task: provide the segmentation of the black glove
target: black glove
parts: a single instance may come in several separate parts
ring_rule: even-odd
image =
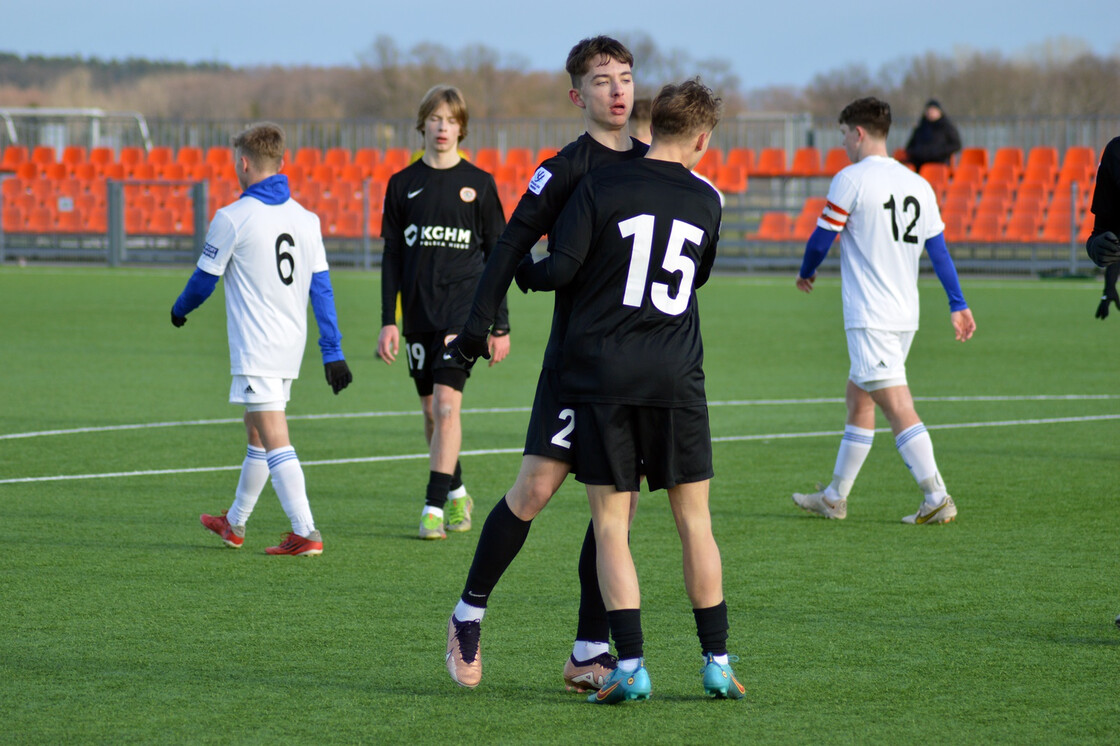
[[[1094,235],[1088,239],[1086,246],[1087,253],[1097,266],[1104,267],[1108,265],[1120,262],[1120,239],[1110,230]]]
[[[330,385],[335,395],[348,386],[353,380],[352,374],[345,360],[340,360],[329,362],[324,364],[325,375],[327,383]]]
[[[535,264],[531,253],[524,256],[515,271],[515,280],[518,287],[523,293],[527,294],[530,288],[526,283],[526,275],[529,269]]]
[[[480,337],[465,333],[459,333],[446,347],[449,353],[457,357],[459,361],[468,365],[473,365],[477,358],[490,359],[491,356],[486,336]]]
[[[1107,269],[1105,275],[1105,283],[1102,297],[1096,312],[1096,318],[1100,319],[1104,319],[1108,316],[1110,303],[1115,303],[1118,309],[1120,309],[1120,295],[1117,290],[1117,279],[1120,278],[1120,263],[1112,263]]]
[[[176,327],[182,327],[187,322],[187,318],[184,316],[177,316],[173,310],[171,312],[171,323]]]

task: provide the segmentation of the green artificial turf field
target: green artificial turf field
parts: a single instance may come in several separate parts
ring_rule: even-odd
[[[909,379],[960,516],[950,526],[912,527],[898,523],[921,499],[886,430],[880,430],[841,523],[797,511],[789,496],[830,477],[844,417],[845,349],[837,278],[823,278],[811,297],[795,292],[792,278],[719,276],[700,292],[716,471],[711,497],[739,675],[749,689],[745,701],[708,701],[701,691],[699,645],[681,578],[679,545],[664,493],[643,496],[631,540],[641,582],[651,701],[596,709],[564,690],[559,673],[573,637],[578,591],[575,567],[588,515],[582,487],[570,479],[534,524],[524,550],[494,592],[483,628],[484,682],[473,692],[454,685],[443,664],[446,620],[460,592],[483,519],[514,479],[551,310],[548,296],[511,294],[512,355],[496,368],[477,367],[465,395],[463,477],[476,501],[475,529],[439,543],[415,539],[428,471],[421,418],[403,358],[390,368],[375,359],[380,285],[376,273],[335,272],[335,294],[354,385],[335,398],[323,380],[314,333],[288,415],[326,552],[318,558],[268,557],[262,552],[290,528],[270,487],[263,493],[242,550],[229,550],[198,524],[198,514],[228,508],[245,446],[239,410],[226,403],[229,383],[222,288],[178,330],[167,314],[191,269],[0,268],[0,495],[7,543],[0,574],[0,715],[5,741],[16,743],[222,742],[595,743],[849,742],[854,743],[1116,743],[1120,712],[1115,681],[1120,665],[1117,500],[1120,496],[1120,314],[1096,321],[1097,281],[962,279],[978,323],[976,338],[964,345],[953,341],[944,295],[935,280],[922,279],[923,325],[910,355]]]

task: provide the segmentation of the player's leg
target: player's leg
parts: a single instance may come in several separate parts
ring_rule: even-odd
[[[460,362],[458,358],[447,353],[443,335],[437,335],[431,356],[432,396],[431,405],[432,427],[430,446],[430,470],[425,502],[425,515],[431,516],[441,512],[443,519],[443,530],[455,532],[470,531],[473,502],[462,485],[459,458],[462,438],[461,419],[462,396],[469,373],[468,367]]]
[[[247,436],[247,451],[241,470],[234,500],[230,508],[218,515],[201,514],[200,519],[202,525],[220,537],[226,545],[232,548],[239,548],[244,544],[245,526],[268,479],[269,474],[265,452],[258,433],[252,425],[246,413],[244,420]]]
[[[559,488],[569,473],[572,458],[570,437],[574,422],[574,413],[558,404],[559,378],[555,371],[544,369],[540,375],[531,413],[524,455],[515,484],[497,503],[485,520],[461,597],[452,614],[448,632],[447,667],[453,679],[464,686],[475,686],[481,680],[481,658],[478,647],[480,623],[484,616],[490,594],[525,542],[533,519]]]
[[[246,403],[246,425],[256,432],[265,451],[268,468],[273,487],[290,522],[292,530],[279,546],[266,548],[266,553],[308,556],[321,554],[323,546],[321,537],[315,526],[307,495],[304,474],[297,454],[290,440],[285,410],[290,394],[291,379],[255,379],[254,389],[266,388],[269,393],[257,395],[267,401]]]
[[[872,392],[873,397],[890,423],[899,454],[923,493],[923,501],[917,512],[903,518],[903,522],[917,524],[950,522],[956,518],[957,510],[938,469],[930,436],[925,426],[916,412],[910,390],[906,385],[883,388]]]
[[[848,329],[847,334],[850,368],[845,395],[847,414],[844,432],[838,450],[831,483],[814,493],[795,493],[792,500],[805,511],[835,519],[845,519],[847,512],[847,500],[860,470],[873,445],[875,418],[875,404],[862,382],[875,376],[880,357],[865,329]]]
[[[886,368],[880,377],[864,385],[889,422],[900,456],[923,492],[924,500],[916,513],[902,518],[905,523],[943,523],[951,521],[956,517],[957,509],[946,489],[937,466],[930,437],[915,409],[913,399],[907,383],[905,363],[915,332],[877,332],[872,335],[873,344],[877,347],[882,360],[886,361]]]
[[[608,618],[610,630],[618,655],[617,668],[607,676],[598,690],[587,697],[589,702],[609,704],[631,699],[647,699],[651,689],[649,677],[643,663],[644,643],[640,613],[640,593],[637,575],[629,548],[629,491],[620,491],[613,485],[587,484],[587,491],[595,537],[598,577]]]
[[[540,498],[546,492],[549,498],[560,486],[569,472],[569,464],[542,456],[525,455],[515,485],[492,509],[483,524],[463,592],[449,620],[446,663],[452,679],[461,685],[471,687],[477,686],[481,679],[480,627],[493,589],[524,544],[531,526],[532,519],[547,502],[548,497]],[[523,519],[511,507],[511,498],[528,517]]]

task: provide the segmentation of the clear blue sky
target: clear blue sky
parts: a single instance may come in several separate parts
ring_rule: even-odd
[[[759,3],[746,0],[711,0],[693,3],[650,0],[644,3],[569,2],[547,3],[531,0],[391,2],[376,0],[221,2],[214,0],[103,0],[0,0],[0,51],[26,54],[95,56],[105,59],[133,57],[189,62],[217,61],[235,65],[353,65],[379,34],[390,35],[404,51],[421,42],[435,42],[455,50],[476,42],[494,48],[506,61],[517,55],[532,69],[559,70],[571,45],[586,35],[641,30],[650,35],[662,51],[685,50],[696,60],[722,58],[730,62],[746,90],[775,85],[806,85],[814,76],[851,63],[864,63],[873,73],[885,64],[929,51],[951,54],[962,49],[998,51],[1008,57],[1024,54],[1060,36],[1081,40],[1099,55],[1120,54],[1120,42],[1115,32],[1120,15],[1118,0],[1027,0],[1013,3],[1003,0],[861,0],[857,2],[810,0]]]

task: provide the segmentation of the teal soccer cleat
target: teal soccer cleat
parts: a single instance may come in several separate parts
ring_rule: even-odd
[[[745,695],[745,687],[739,682],[730,665],[721,664],[715,661],[712,654],[708,654],[705,658],[705,663],[702,673],[703,688],[708,696],[719,699],[742,699]],[[729,661],[738,661],[738,656],[729,656]]]
[[[642,660],[637,669],[628,673],[619,668],[614,669],[603,683],[599,690],[589,695],[587,701],[591,703],[604,704],[614,704],[628,700],[645,700],[649,698],[651,691],[650,678]]]

